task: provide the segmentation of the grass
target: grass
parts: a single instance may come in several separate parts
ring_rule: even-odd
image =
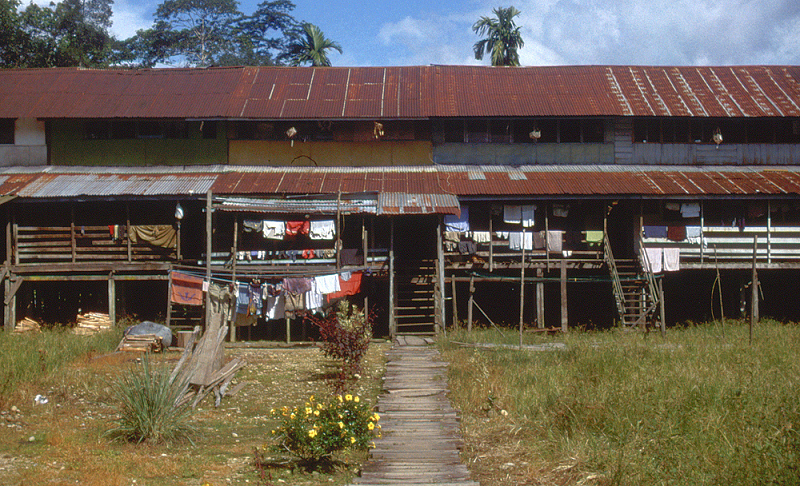
[[[478,349],[442,343],[451,365],[450,382],[454,404],[462,410],[467,456],[476,479],[494,484],[793,484],[800,483],[800,326],[763,321],[758,327],[753,345],[748,344],[747,326],[740,322],[722,329],[709,324],[669,330],[667,338],[619,331],[586,333],[577,332],[555,337],[525,335],[526,343],[565,342],[567,349],[540,352],[509,349]],[[505,339],[495,331],[480,331],[471,335],[449,333],[452,341],[518,343],[518,334],[506,333]]]
[[[110,440],[106,432],[119,424],[120,406],[114,395],[114,385],[121,374],[133,367],[142,367],[133,361],[139,353],[104,354],[104,349],[89,339],[82,351],[56,365],[25,375],[15,372],[15,385],[0,408],[0,484],[17,485],[37,484],[130,485],[144,486],[227,485],[285,484],[290,486],[326,484],[347,485],[367,455],[359,450],[336,457],[341,461],[335,471],[322,475],[297,468],[288,454],[269,453],[266,458],[263,481],[254,463],[254,450],[269,444],[270,432],[279,422],[268,414],[270,409],[302,403],[311,395],[323,397],[330,392],[330,378],[335,377],[340,364],[325,357],[318,347],[249,349],[245,348],[226,348],[226,359],[237,356],[248,364],[236,374],[233,384],[246,381],[246,385],[236,396],[223,398],[220,408],[213,408],[213,395],[205,399],[192,413],[191,420],[196,430],[191,442],[137,444]],[[373,404],[379,390],[384,364],[385,343],[372,343],[366,357],[362,377],[351,391]],[[0,357],[18,353],[17,347],[33,350],[70,345],[74,336],[56,331],[46,331],[36,336],[0,336]],[[171,370],[181,353],[152,354],[153,366],[165,365]],[[41,393],[50,399],[47,405],[35,405],[32,398]],[[119,341],[119,337],[109,338],[111,350]],[[17,355],[20,365],[28,358],[23,353]],[[11,375],[4,366],[0,373]]]

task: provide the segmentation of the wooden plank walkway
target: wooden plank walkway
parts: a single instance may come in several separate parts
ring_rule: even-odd
[[[384,379],[384,392],[377,401],[383,437],[375,440],[376,447],[371,450],[371,457],[354,483],[359,486],[410,484],[416,486],[428,485],[447,486],[480,486],[477,482],[471,480],[468,469],[460,460],[461,439],[458,418],[447,397],[447,364],[441,361],[438,350],[421,339],[401,336],[387,353],[387,370]]]

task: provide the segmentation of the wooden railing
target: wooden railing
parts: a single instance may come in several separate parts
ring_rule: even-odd
[[[618,269],[613,254],[607,233],[604,233],[604,241],[603,245],[604,251],[604,260],[608,267],[612,282],[615,300],[620,317],[625,314],[624,297],[624,293],[619,275]]]
[[[145,243],[134,244],[129,240],[125,225],[118,226],[118,232],[114,237],[108,226],[27,227],[14,225],[12,235],[15,264],[50,263],[60,262],[65,263],[114,261],[170,261],[175,259],[175,250],[153,246]]]

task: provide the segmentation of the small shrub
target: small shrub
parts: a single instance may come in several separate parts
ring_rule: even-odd
[[[317,402],[312,395],[303,406],[271,410],[271,415],[281,423],[271,433],[277,450],[287,451],[304,461],[314,463],[331,458],[334,453],[348,448],[361,449],[368,448],[374,437],[380,435],[379,414],[371,412],[370,408],[357,396],[348,394],[335,396],[326,402]]]
[[[183,381],[170,378],[170,371],[165,367],[152,370],[148,359],[145,355],[141,369],[123,374],[117,381],[114,388],[114,395],[120,403],[120,416],[117,426],[109,431],[108,434],[111,438],[140,443],[144,442],[161,443],[191,438],[195,430],[190,421],[191,409],[187,406],[176,407],[175,404],[184,387]]]
[[[372,335],[372,327],[373,315],[365,315],[364,309],[360,309],[344,300],[338,303],[337,311],[323,318],[310,317],[311,322],[319,328],[323,342],[322,349],[326,356],[342,361],[342,367],[340,375],[340,384],[361,372],[361,363],[367,352]]]

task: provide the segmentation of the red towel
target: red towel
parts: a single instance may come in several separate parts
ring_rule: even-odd
[[[360,292],[362,277],[362,272],[352,272],[349,280],[343,280],[340,274],[339,277],[339,281],[341,290],[327,295],[327,299],[329,302],[335,299],[350,295],[354,295]]]
[[[172,272],[172,287],[171,298],[172,302],[185,305],[203,305],[204,301],[203,296],[203,278],[192,276],[176,272]]]
[[[310,225],[310,221],[290,221],[286,223],[286,235],[293,236],[300,234],[305,235],[309,235]]]

